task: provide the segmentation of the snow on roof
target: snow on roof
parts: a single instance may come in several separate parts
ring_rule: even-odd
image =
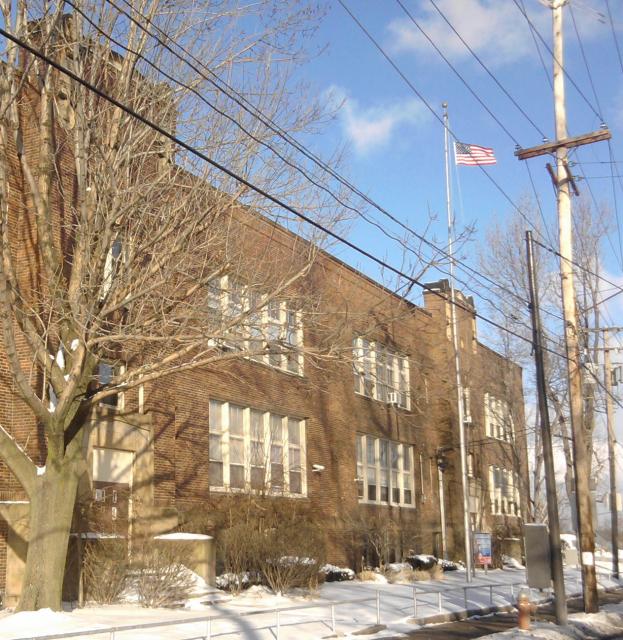
[[[212,536],[203,534],[180,532],[176,532],[174,533],[164,534],[156,536],[155,535],[155,539],[164,540],[213,540]]]

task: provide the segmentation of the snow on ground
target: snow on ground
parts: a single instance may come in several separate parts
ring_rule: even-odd
[[[412,585],[374,583],[357,581],[325,583],[314,595],[302,591],[284,596],[274,594],[264,587],[253,587],[235,597],[214,589],[201,590],[180,609],[143,609],[133,604],[93,606],[56,613],[47,610],[31,613],[12,614],[0,611],[0,638],[7,640],[73,631],[86,631],[104,627],[150,623],[172,623],[165,626],[115,633],[115,640],[176,640],[207,635],[207,622],[197,619],[208,616],[222,616],[212,622],[211,632],[221,640],[240,638],[266,640],[275,638],[277,615],[274,609],[280,609],[280,639],[285,640],[312,640],[332,635],[332,602],[361,599],[366,601],[334,605],[335,631],[346,637],[376,623],[377,593],[380,600],[381,621],[388,629],[366,638],[396,637],[416,628],[410,621],[414,614],[414,586],[416,591],[418,618],[440,614],[439,595],[441,592],[441,613],[465,610],[465,571],[445,573],[443,581],[416,583]],[[525,571],[517,569],[504,569],[478,573],[467,592],[467,606],[471,609],[509,604],[525,581]],[[578,593],[580,574],[576,568],[566,571],[567,593]],[[601,587],[613,587],[619,585],[600,572],[599,579]],[[85,634],[79,637],[84,640],[101,640],[105,635]],[[602,624],[618,624],[618,618],[611,620],[605,615]],[[534,638],[569,638],[550,634]],[[550,633],[553,629],[544,627],[544,632]],[[523,638],[532,637],[524,633]]]
[[[484,636],[480,640],[509,640],[521,638],[523,640],[532,638],[542,640],[574,640],[602,638],[612,638],[616,636],[623,636],[623,604],[613,604],[603,606],[600,612],[595,614],[587,614],[581,613],[570,616],[569,623],[566,627],[558,627],[552,623],[533,623],[531,631],[521,631],[514,629],[501,633]]]

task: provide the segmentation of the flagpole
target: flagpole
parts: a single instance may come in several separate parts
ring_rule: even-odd
[[[471,525],[469,507],[469,500],[467,470],[467,455],[462,384],[456,313],[456,298],[454,282],[454,263],[453,248],[454,226],[451,202],[451,197],[449,163],[449,130],[448,105],[444,101],[443,106],[445,169],[447,221],[448,225],[448,253],[450,257],[450,308],[456,382],[458,413],[463,504],[466,577],[466,582],[472,582],[472,560]]]

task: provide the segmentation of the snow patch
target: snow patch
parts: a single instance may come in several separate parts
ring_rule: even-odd
[[[70,346],[70,348],[72,351],[76,351],[79,345],[80,344],[78,339],[76,338],[75,338],[71,341]]]
[[[37,476],[42,476],[45,474],[46,470],[46,466],[45,465],[41,467],[39,466],[36,467],[37,471]]]

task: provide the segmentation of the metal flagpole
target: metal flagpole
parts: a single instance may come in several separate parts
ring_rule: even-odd
[[[448,253],[450,257],[450,293],[451,299],[450,310],[457,392],[460,447],[461,471],[463,503],[466,570],[466,582],[472,582],[472,550],[467,471],[467,450],[464,418],[463,391],[461,376],[455,299],[453,246],[454,228],[451,199],[449,168],[449,145],[448,134],[449,130],[448,105],[444,101],[443,105],[445,166],[447,219],[448,225]]]

